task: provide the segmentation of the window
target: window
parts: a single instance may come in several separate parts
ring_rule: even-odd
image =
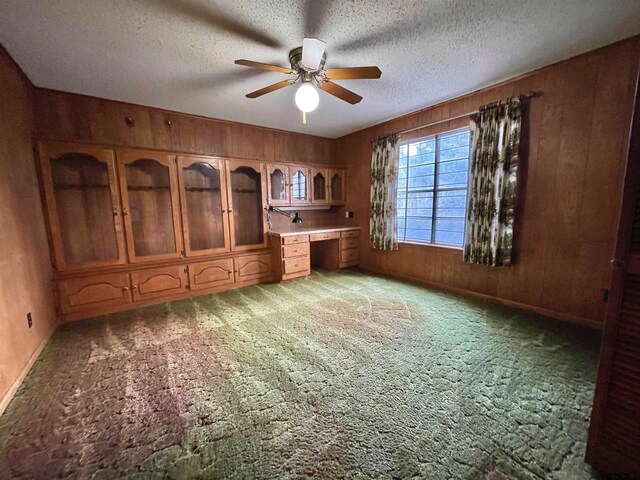
[[[398,201],[398,233],[399,241],[463,247],[467,197],[470,143],[470,131],[465,129],[404,143],[399,148]]]

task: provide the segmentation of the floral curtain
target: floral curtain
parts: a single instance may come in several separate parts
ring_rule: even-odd
[[[397,198],[397,181],[399,157],[398,152],[398,135],[392,135],[378,140],[374,144],[371,165],[370,212],[370,243],[373,248],[385,250],[398,250],[397,224],[397,212],[396,208]]]
[[[514,212],[516,203],[517,169],[521,126],[521,97],[515,97],[506,101],[483,106],[472,118],[471,126],[472,142],[472,155],[464,254],[462,259],[466,262],[494,266],[510,265],[512,260]]]

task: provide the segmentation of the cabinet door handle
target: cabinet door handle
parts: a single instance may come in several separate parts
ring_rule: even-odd
[[[129,288],[125,286],[121,288],[122,292],[128,292],[129,290]]]
[[[134,290],[138,290],[138,285],[133,285],[132,288]]]
[[[127,209],[125,208],[124,207],[122,214],[126,216],[127,215],[129,215],[129,213]]]
[[[222,213],[226,213],[228,211],[226,209],[222,209]]]
[[[114,217],[118,217],[119,215],[118,209],[114,207],[113,209],[113,213]]]
[[[230,274],[234,272],[233,270],[228,270],[227,272]]]
[[[230,207],[228,210],[229,213],[233,212],[233,211]]]

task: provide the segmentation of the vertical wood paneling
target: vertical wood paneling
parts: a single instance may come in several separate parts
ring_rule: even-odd
[[[602,325],[606,305],[602,299],[602,290],[608,288],[609,265],[615,237],[615,225],[625,161],[624,154],[633,103],[633,83],[638,67],[640,36],[554,65],[502,84],[336,139],[336,161],[348,165],[349,193],[345,209],[355,211],[355,220],[367,233],[369,224],[369,198],[371,138],[473,110],[486,103],[534,90],[544,92],[529,103],[524,124],[524,139],[521,152],[520,185],[516,238],[516,264],[511,267],[493,268],[462,263],[460,250],[401,244],[399,251],[391,253],[371,250],[366,234],[361,239],[361,267],[473,292],[524,305],[562,317],[595,325]],[[417,138],[466,124],[463,120],[428,128],[406,135],[404,139]]]

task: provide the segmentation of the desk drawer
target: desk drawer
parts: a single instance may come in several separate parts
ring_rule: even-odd
[[[348,230],[350,231],[345,231],[341,232],[341,237],[344,238],[359,237],[360,233],[360,230]]]
[[[328,233],[323,233],[311,234],[310,236],[310,240],[311,242],[318,241],[336,239],[340,238],[340,233],[338,232],[326,232]]]
[[[309,256],[309,243],[302,243],[298,244],[287,245],[283,246],[283,256],[284,258],[300,256]]]
[[[342,250],[340,255],[340,259],[342,264],[351,264],[358,263],[359,257],[359,249],[355,248],[355,249]]]
[[[292,258],[283,260],[284,268],[284,274],[290,274],[292,273],[306,271],[310,269],[310,259],[307,255],[307,257]]]
[[[354,237],[356,238],[342,238],[341,241],[341,249],[343,250],[347,249],[358,248],[359,246],[360,241],[359,237]]]
[[[282,242],[284,245],[295,244],[304,243],[308,243],[309,241],[309,236],[307,235],[296,235],[294,236],[285,236],[282,238]]]

